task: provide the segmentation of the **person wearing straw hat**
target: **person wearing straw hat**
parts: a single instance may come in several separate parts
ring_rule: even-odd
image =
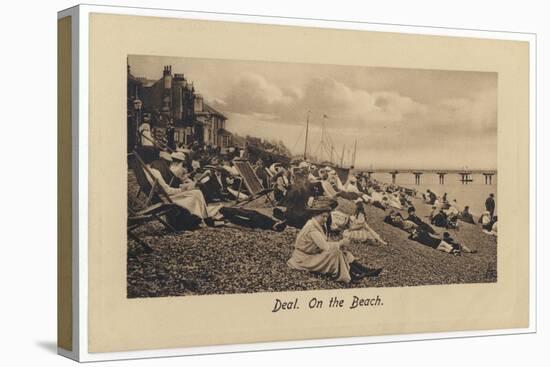
[[[166,151],[162,151],[158,154],[160,158],[151,162],[151,168],[157,171],[161,174],[164,181],[168,185],[173,188],[179,188],[181,181],[179,178],[174,175],[170,169],[170,165],[172,164],[173,160],[171,153]]]
[[[186,158],[185,154],[182,152],[176,151],[172,153],[171,154],[172,161],[170,165],[170,170],[176,177],[181,178],[185,176],[188,172],[185,166]]]
[[[186,167],[186,157],[184,153],[176,151],[171,154],[172,162],[169,167],[171,172],[179,179],[181,183],[180,183],[179,187],[185,190],[191,190],[196,188],[196,184],[189,176],[188,171]]]
[[[307,271],[315,273],[328,275],[337,281],[347,283],[351,281],[358,281],[367,276],[378,276],[383,269],[369,269],[357,262],[352,254],[343,248],[350,242],[347,238],[339,241],[329,241],[326,232],[326,224],[332,208],[330,204],[330,199],[321,197],[308,201],[306,208],[311,214],[312,218],[308,220],[297,236],[294,246],[294,250],[291,257],[287,262],[288,266],[294,269]]]

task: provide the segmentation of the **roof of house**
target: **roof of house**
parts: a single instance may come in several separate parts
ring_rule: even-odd
[[[225,129],[221,128],[219,128],[217,133],[218,135],[222,135],[229,136],[233,135],[232,133]]]
[[[215,109],[209,105],[207,103],[203,102],[203,112],[209,113],[210,114],[215,115],[224,119],[227,120],[227,117],[220,112]]]

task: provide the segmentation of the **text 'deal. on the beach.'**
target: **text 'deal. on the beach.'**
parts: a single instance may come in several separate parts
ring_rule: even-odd
[[[296,298],[283,300],[278,298],[274,299],[271,311],[274,313],[282,311],[291,311],[303,309],[321,309],[325,308],[336,309],[359,309],[382,306],[384,305],[382,298],[378,295],[369,297],[370,296],[358,296],[354,295],[350,297],[342,297],[333,296],[329,298],[323,298],[313,297],[306,299]]]

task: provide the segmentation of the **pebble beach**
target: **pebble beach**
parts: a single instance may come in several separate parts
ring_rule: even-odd
[[[138,244],[129,238],[127,252],[127,294],[128,298],[196,295],[294,291],[349,288],[398,287],[497,282],[497,237],[482,232],[482,226],[460,222],[459,230],[447,230],[455,240],[470,247],[478,253],[463,253],[458,257],[428,247],[408,239],[408,233],[384,223],[383,219],[388,212],[367,204],[365,208],[368,224],[389,244],[380,245],[350,244],[347,248],[362,263],[370,267],[384,268],[379,276],[348,284],[336,282],[327,277],[291,269],[285,264],[291,255],[298,229],[290,227],[281,232],[230,226],[211,227],[177,233],[168,233],[159,224],[150,223],[141,227],[136,234],[154,249],[148,253]],[[339,200],[338,210],[350,214],[354,211],[354,202]],[[429,207],[416,198],[414,204],[420,217],[428,215]],[[129,176],[130,195],[135,186]],[[434,227],[440,235],[444,229]]]

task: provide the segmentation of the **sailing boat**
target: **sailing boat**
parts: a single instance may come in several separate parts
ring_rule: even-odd
[[[350,149],[348,152],[348,160],[345,162],[346,151],[344,143],[341,154],[338,154],[333,141],[329,133],[327,132],[324,120],[329,118],[325,113],[323,116],[323,121],[320,141],[314,153],[308,155],[309,123],[310,125],[310,111],[308,111],[306,122],[306,129],[303,159],[312,163],[320,165],[327,165],[332,167],[336,167],[347,169],[355,165],[357,144],[357,139],[354,143],[353,155]],[[348,167],[346,168],[345,164],[348,163]]]
[[[345,182],[348,176],[350,168],[354,167],[356,157],[357,141],[355,139],[353,155],[348,159],[350,164],[347,168],[344,163],[345,155],[345,143],[342,147],[342,151],[341,155],[338,155],[331,137],[327,132],[324,120],[329,118],[325,113],[323,116],[323,121],[321,133],[321,138],[318,146],[313,155],[308,155],[308,143],[309,133],[310,111],[308,111],[306,122],[306,129],[303,158],[304,160],[317,166],[328,166],[335,170],[342,181]],[[351,156],[351,151],[348,152]],[[322,159],[326,156],[327,159]]]

